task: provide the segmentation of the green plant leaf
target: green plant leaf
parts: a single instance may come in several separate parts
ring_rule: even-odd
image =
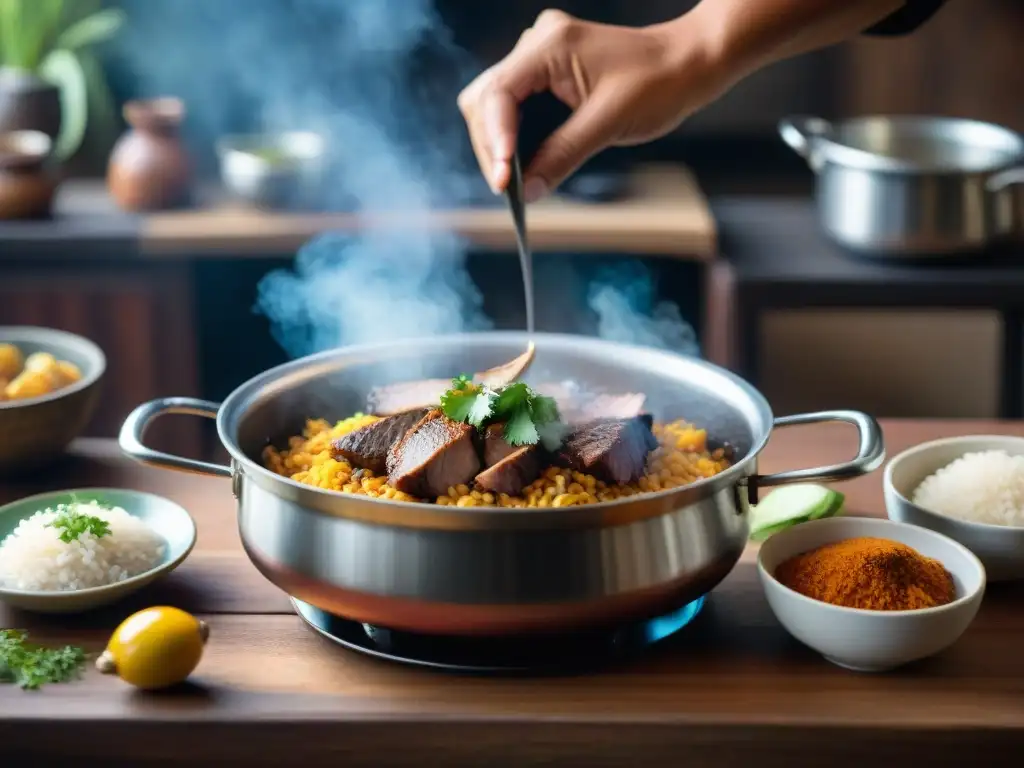
[[[0,62],[7,66],[35,72],[44,56],[52,49],[57,35],[65,21],[65,0],[0,0]]]
[[[533,394],[530,400],[530,409],[534,422],[539,426],[560,421],[560,414],[555,399],[551,397]]]
[[[23,47],[24,40],[22,26],[23,6],[20,0],[0,0],[0,61],[7,67],[19,69],[30,69],[31,67],[25,63]]]
[[[85,72],[76,54],[70,50],[58,49],[53,51],[44,59],[39,68],[39,75],[58,86],[62,113],[61,129],[55,144],[54,154],[61,160],[65,160],[74,155],[80,147],[84,137],[89,115],[89,86]]]
[[[89,52],[80,50],[76,55],[85,74],[89,93],[88,130],[91,135],[105,141],[111,140],[119,128],[119,111],[109,88],[102,68],[96,57]]]
[[[73,50],[107,41],[114,37],[125,21],[125,15],[122,10],[115,8],[108,8],[85,17],[70,26],[56,38],[56,48],[61,48]]]
[[[504,439],[512,446],[520,446],[536,444],[540,438],[537,428],[531,419],[527,408],[518,408],[511,416],[505,424],[503,435]]]
[[[54,42],[64,22],[64,0],[45,0],[41,2],[32,2],[32,0],[24,0],[32,10],[23,14],[22,35],[26,46],[25,59],[27,66],[34,70],[38,68],[46,54],[52,50]]]
[[[513,382],[501,388],[495,408],[495,418],[510,418],[516,410],[525,407],[528,403],[531,392],[524,382]]]

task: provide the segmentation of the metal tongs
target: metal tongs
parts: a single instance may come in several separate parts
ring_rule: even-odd
[[[525,204],[523,193],[523,179],[519,153],[515,152],[512,157],[510,179],[506,189],[506,195],[514,223],[517,243],[524,283],[524,296],[526,303],[526,319],[528,333],[532,336],[535,329],[534,323],[532,263],[532,256],[528,243],[526,227]]]

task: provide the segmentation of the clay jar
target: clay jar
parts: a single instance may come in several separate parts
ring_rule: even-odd
[[[111,154],[107,178],[109,191],[115,200],[123,209],[131,211],[151,211],[176,207],[185,203],[189,196],[191,181],[190,161],[181,141],[180,128],[185,112],[183,102],[173,98],[160,98],[151,100],[130,101],[124,107],[124,117],[131,128],[117,142]]]
[[[0,133],[0,220],[40,218],[50,214],[57,183],[56,175],[48,163],[53,142],[44,132],[27,130]]]

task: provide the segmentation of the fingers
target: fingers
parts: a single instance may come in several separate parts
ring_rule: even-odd
[[[489,172],[484,171],[492,190],[497,194],[501,192],[508,186],[511,174],[511,161],[516,148],[519,124],[519,115],[518,102],[508,91],[496,90],[487,94],[480,108],[479,131],[482,135],[479,140],[490,154],[491,166]]]
[[[522,33],[516,46],[506,58],[477,77],[459,96],[458,103],[467,125],[473,149],[483,174],[493,192],[500,193],[507,187],[511,173],[511,161],[517,142],[519,123],[518,107],[520,102],[533,92],[536,67],[524,52],[530,29]]]
[[[550,90],[578,112],[542,146],[528,173],[526,193],[536,199],[552,189],[601,146],[601,112],[593,108],[579,107],[586,99],[588,84],[578,61],[573,57],[570,67],[553,64],[552,58],[561,59],[571,52],[570,40],[579,26],[574,18],[560,11],[550,10],[540,14],[533,27],[525,31],[510,54],[502,61],[478,77],[459,96],[459,106],[467,123],[473,148],[483,174],[495,194],[505,191],[511,175],[511,161],[516,148],[519,128],[519,105],[532,94]],[[558,83],[551,82],[555,69],[563,73]]]
[[[587,99],[568,120],[543,143],[524,174],[524,195],[528,202],[532,202],[544,196],[557,187],[582,164],[593,155],[605,147],[612,132],[612,111],[598,99]]]

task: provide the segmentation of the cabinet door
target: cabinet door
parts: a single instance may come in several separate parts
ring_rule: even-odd
[[[131,265],[93,262],[85,266],[4,264],[0,269],[0,325],[32,325],[63,329],[89,338],[102,348],[108,360],[100,406],[84,437],[115,437],[124,418],[138,403],[161,396],[198,394],[198,382],[190,271],[188,264]],[[195,454],[200,450],[201,425],[193,418],[172,418],[157,423],[146,440],[155,447]]]

